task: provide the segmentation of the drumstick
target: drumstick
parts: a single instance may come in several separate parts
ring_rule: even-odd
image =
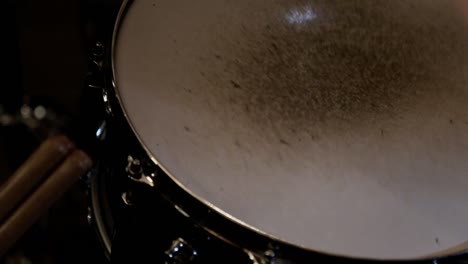
[[[5,254],[9,249],[21,236],[41,215],[45,211],[82,175],[91,167],[92,163],[91,159],[82,150],[74,150],[56,170],[0,225],[0,255]]]
[[[34,152],[15,172],[0,188],[0,222],[5,218],[10,211],[14,208],[40,183],[75,146],[66,136],[61,135],[48,138]]]

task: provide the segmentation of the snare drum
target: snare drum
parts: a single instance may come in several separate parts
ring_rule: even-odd
[[[190,232],[174,233],[166,248],[154,249],[183,262],[197,261],[197,257],[209,254],[207,245],[225,243],[254,263],[271,263],[275,261],[310,262],[317,258],[324,262],[379,260],[426,260],[434,263],[449,255],[458,255],[468,248],[468,106],[468,28],[454,2],[417,0],[393,1],[376,0],[354,1],[214,0],[188,1],[141,0],[123,3],[116,20],[112,41],[105,43],[107,52],[104,65],[108,83],[104,90],[104,99],[109,118],[119,129],[108,129],[114,136],[106,141],[122,155],[110,165],[112,173],[98,174],[93,189],[116,185],[115,192],[96,191],[94,207],[105,208],[107,213],[94,209],[109,252],[112,244],[107,218],[113,214],[110,200],[129,208],[140,202],[148,205],[165,203],[173,218],[180,217],[185,221],[173,220],[185,230],[196,229],[199,237],[206,236],[206,240],[193,238]],[[158,206],[145,208],[147,215],[156,214]]]

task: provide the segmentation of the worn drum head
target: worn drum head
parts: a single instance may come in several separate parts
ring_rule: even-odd
[[[132,2],[121,21],[114,49],[114,75],[118,94],[128,119],[144,145],[167,172],[179,183],[200,199],[225,215],[257,231],[298,246],[337,255],[382,259],[404,259],[447,254],[468,240],[468,30],[453,1],[414,0],[410,1],[252,0],[172,0],[140,0]]]

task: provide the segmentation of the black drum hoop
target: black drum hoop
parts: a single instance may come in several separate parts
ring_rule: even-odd
[[[112,244],[113,220],[109,200],[108,202],[109,194],[105,186],[106,178],[108,173],[99,162],[95,167],[96,169],[90,180],[89,186],[90,198],[90,205],[88,215],[88,219],[93,225],[98,236],[98,239],[104,251],[104,254],[107,259],[110,259],[112,248]]]

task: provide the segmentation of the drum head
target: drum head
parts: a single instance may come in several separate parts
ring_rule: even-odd
[[[144,145],[173,178],[215,209],[252,228],[284,241],[315,250],[346,256],[385,259],[418,258],[448,250],[468,240],[468,60],[468,30],[452,1],[407,1],[255,0],[214,0],[188,1],[140,0],[131,5],[121,23],[114,50],[114,74],[118,92],[128,119]]]

